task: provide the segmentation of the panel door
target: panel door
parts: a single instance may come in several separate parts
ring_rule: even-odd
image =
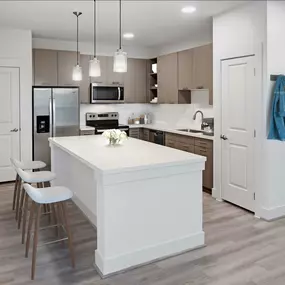
[[[161,103],[167,103],[169,104],[174,103],[178,103],[178,92],[177,73],[178,69],[177,68],[177,53],[174,53],[170,54],[158,57],[158,102]]]
[[[146,103],[147,101],[147,61],[143,59],[134,59],[135,63],[135,102],[138,103]]]
[[[10,158],[20,159],[20,138],[19,111],[19,68],[0,67],[0,182],[15,180],[15,173],[13,168],[10,162]]]
[[[34,55],[34,85],[39,86],[57,86],[57,51],[53,50],[38,49],[34,49],[33,51]]]
[[[80,55],[80,61],[82,68],[83,75],[82,80],[81,82],[80,80],[80,103],[90,104],[90,86],[89,67],[89,62],[91,58],[89,55]]]
[[[108,84],[107,75],[108,77],[108,70],[107,61],[108,57],[104,56],[99,56],[97,57],[100,62],[101,76],[99,77],[91,77],[91,83],[106,84]]]
[[[244,208],[252,211],[254,207],[254,201],[253,184],[254,180],[253,161],[253,150],[254,130],[252,114],[253,104],[253,98],[255,90],[254,63],[254,56],[227,60],[222,62],[222,135],[224,135],[224,139],[222,139],[222,198]]]
[[[179,90],[189,90],[194,88],[193,83],[193,49],[187,49],[189,50],[182,51],[178,53],[178,86]]]
[[[81,82],[75,81],[74,82],[72,78],[73,68],[76,64],[77,54],[76,52],[66,51],[58,51],[58,86],[79,86]]]

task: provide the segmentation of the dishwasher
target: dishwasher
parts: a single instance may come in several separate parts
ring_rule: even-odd
[[[163,145],[164,145],[164,133],[163,131],[151,130],[150,131],[150,142],[152,142],[156,144]]]

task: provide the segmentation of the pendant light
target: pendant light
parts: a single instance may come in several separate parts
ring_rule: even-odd
[[[124,73],[122,72],[127,72],[127,53],[123,51],[122,46],[122,2],[123,1],[119,0],[119,48],[116,53],[115,51],[114,57],[114,61],[113,70],[115,72]]]
[[[82,16],[82,13],[80,12],[73,12],[73,13],[77,18],[77,61],[76,66],[73,67],[73,71],[72,78],[74,81],[81,81],[82,79],[82,68],[79,64],[79,52],[78,47],[79,41],[78,37],[79,39],[79,19],[78,19],[81,14]]]
[[[96,0],[94,0],[94,13],[93,17],[94,23],[94,38],[93,36],[94,42],[94,55],[93,53],[94,58],[89,62],[89,76],[92,77],[100,77],[101,75],[100,61],[97,59],[96,54],[96,18]]]

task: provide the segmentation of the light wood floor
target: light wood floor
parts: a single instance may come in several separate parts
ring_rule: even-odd
[[[98,275],[93,267],[94,251],[96,247],[96,232],[77,208],[73,204],[69,207],[76,253],[76,271],[71,268],[67,247],[60,245],[51,245],[38,249],[38,255],[36,277],[36,281],[30,281],[30,270],[31,260],[24,257],[24,248],[21,244],[20,231],[16,229],[16,225],[11,207],[13,184],[1,184],[0,189],[0,284],[40,284],[44,285],[71,284],[118,285],[188,285],[193,284],[206,285],[285,285],[285,219],[269,223],[254,218],[252,214],[226,203],[221,203],[214,200],[208,195],[204,194],[204,229],[206,233],[206,239],[207,247],[149,265],[103,280]],[[46,238],[49,232],[43,232]]]

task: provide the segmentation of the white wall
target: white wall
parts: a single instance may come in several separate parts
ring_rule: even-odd
[[[27,160],[32,158],[32,36],[31,31],[4,29],[0,28],[0,37],[1,41],[0,46],[0,65],[19,67],[20,69],[20,100],[21,106],[20,110],[21,142],[21,159]]]
[[[260,215],[261,208],[267,207],[268,193],[264,192],[260,185],[260,179],[262,172],[261,152],[262,148],[261,143],[264,136],[264,131],[262,127],[262,102],[263,98],[266,94],[266,85],[263,79],[266,74],[266,11],[267,5],[266,1],[251,1],[250,3],[240,6],[233,10],[227,12],[218,16],[213,19],[213,57],[214,103],[215,125],[214,164],[214,187],[213,196],[219,199],[221,198],[221,141],[219,137],[221,133],[221,60],[224,59],[255,54],[256,60],[256,65],[260,98],[256,99],[256,107],[253,111],[253,115],[257,132],[257,136],[256,141],[258,142],[255,149],[256,161],[256,166],[255,168],[257,180],[256,191],[257,198],[256,205],[256,214]]]
[[[265,210],[265,214],[270,218],[275,218],[282,215],[285,215],[285,184],[284,180],[285,162],[285,143],[279,141],[267,140],[266,136],[269,130],[269,116],[271,108],[271,102],[273,95],[274,82],[270,82],[270,74],[285,74],[285,58],[284,54],[285,48],[285,39],[283,36],[283,31],[285,24],[285,1],[268,1],[267,6],[267,32],[268,36],[267,41],[267,81],[268,87],[266,97],[264,98],[263,119],[264,117],[263,124],[265,131],[263,146],[264,162],[263,160],[264,174],[262,177],[262,183],[265,191],[269,192],[268,202],[268,206]]]
[[[204,113],[204,117],[213,117],[213,109],[208,103],[203,100],[209,96],[200,96],[209,94],[198,94],[203,91],[197,91],[195,102],[192,104],[97,104],[81,104],[80,115],[80,121],[81,125],[85,125],[85,114],[88,112],[119,112],[120,124],[126,124],[129,117],[133,114],[136,116],[146,113],[151,113],[152,123],[162,126],[177,128],[181,128],[185,127],[190,128],[196,128],[200,129],[201,123],[201,117],[197,116],[196,120],[193,122],[193,116],[196,111],[200,110]]]
[[[33,38],[33,48],[61,50],[76,51],[76,42],[70,41],[64,41],[48,39],[37,38]],[[126,45],[122,48],[127,52],[129,57],[134,58],[144,58],[148,59],[156,56],[154,49],[149,48],[129,46]],[[98,43],[97,50],[97,55],[108,56],[113,56],[114,52],[117,50],[118,46],[114,45],[109,45],[101,43]],[[88,54],[93,55],[93,42],[79,42],[79,49],[82,54]]]

